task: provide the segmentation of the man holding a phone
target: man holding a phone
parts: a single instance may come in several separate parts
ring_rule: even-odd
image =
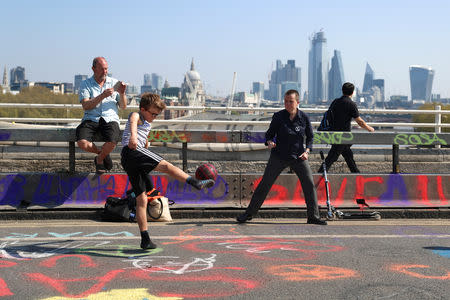
[[[97,174],[102,174],[113,168],[113,164],[110,154],[114,149],[120,139],[120,134],[118,108],[125,109],[127,104],[127,99],[125,94],[126,84],[108,76],[108,63],[104,57],[95,57],[92,64],[93,76],[82,82],[80,87],[79,98],[81,104],[84,111],[82,122],[76,129],[77,146],[85,151],[97,154],[94,161]],[[100,133],[104,143],[102,147],[97,147],[93,142],[93,138],[96,133]]]

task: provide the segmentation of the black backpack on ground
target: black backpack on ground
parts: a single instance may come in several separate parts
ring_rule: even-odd
[[[102,218],[105,221],[122,221],[136,222],[136,198],[135,193],[131,190],[127,190],[125,198],[115,197],[110,196],[106,198],[105,206],[103,211]],[[155,197],[160,196],[160,191],[154,189],[147,194],[148,197]],[[160,218],[163,212],[162,208],[159,215],[155,216],[151,215],[150,211],[150,207],[148,204],[147,209],[147,213],[155,220]],[[156,199],[161,203],[160,207],[163,207],[161,199]],[[175,202],[171,201],[172,202],[168,204],[173,204]]]
[[[102,217],[103,220],[108,221],[127,221],[134,222],[136,221],[135,217],[136,213],[136,199],[134,194],[131,190],[127,191],[127,195],[125,198],[115,197],[107,197]]]

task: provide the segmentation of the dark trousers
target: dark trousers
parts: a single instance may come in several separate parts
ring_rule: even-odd
[[[353,153],[351,149],[349,148],[353,145],[348,145],[341,144],[337,145],[332,145],[332,146],[325,160],[326,167],[328,171],[333,163],[339,158],[339,154],[343,156],[347,164],[347,165],[352,173],[360,173],[359,169],[357,167],[353,157]],[[323,167],[321,166],[318,171],[320,173],[324,172],[323,171]]]
[[[318,206],[317,196],[313,181],[312,173],[309,164],[308,160],[294,159],[288,161],[279,159],[276,155],[271,154],[262,179],[254,193],[246,212],[251,215],[255,215],[262,205],[265,199],[276,179],[287,166],[291,167],[298,177],[300,181],[303,191],[307,208],[307,213],[308,219],[319,219],[320,217]]]

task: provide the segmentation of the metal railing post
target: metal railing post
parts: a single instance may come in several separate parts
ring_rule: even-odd
[[[441,133],[441,128],[442,114],[440,113],[441,109],[441,106],[436,104],[435,109],[438,112],[435,115],[435,125],[436,123],[435,132],[437,133]],[[437,145],[434,147],[438,148],[441,148],[441,145]]]
[[[69,144],[69,173],[73,174],[74,172],[75,174],[75,143],[74,141],[70,141]]]
[[[182,145],[182,168],[184,172],[187,172],[187,142],[183,142]]]
[[[393,168],[392,173],[395,174],[399,173],[400,169],[399,168],[399,145],[397,144],[393,144],[392,152],[392,156]]]

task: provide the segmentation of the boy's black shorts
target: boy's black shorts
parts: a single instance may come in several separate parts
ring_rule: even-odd
[[[108,123],[101,117],[98,123],[93,121],[87,120],[83,121],[76,129],[76,137],[77,141],[82,140],[86,140],[92,142],[95,134],[99,132],[102,138],[102,141],[107,142],[111,142],[118,143],[120,140],[120,132],[119,123],[112,121]]]
[[[153,189],[153,185],[150,178],[149,173],[164,159],[161,156],[151,151],[146,148],[138,148],[134,150],[129,149],[128,146],[124,146],[121,152],[121,163],[124,169],[128,175],[130,183],[136,195],[137,196],[144,192],[147,192]]]

